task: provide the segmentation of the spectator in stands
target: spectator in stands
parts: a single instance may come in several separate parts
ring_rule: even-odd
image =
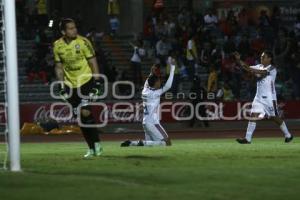
[[[245,34],[243,34],[241,38],[241,40],[238,45],[237,48],[242,56],[244,56],[248,55],[248,54],[250,50],[250,45],[248,36]]]
[[[205,28],[211,30],[211,29],[215,29],[217,28],[218,20],[217,16],[213,13],[213,9],[208,9],[208,12],[204,17]]]
[[[177,18],[178,22],[179,25],[182,26],[188,26],[190,23],[190,15],[186,8],[184,6],[179,13]]]
[[[186,50],[187,68],[190,80],[191,79],[193,79],[195,74],[195,64],[198,63],[199,63],[198,54],[198,52],[196,44],[195,35],[192,33],[189,34],[189,39],[187,45]]]
[[[218,88],[218,77],[217,72],[214,66],[211,66],[210,68],[210,72],[208,77],[207,88],[207,92],[216,93]]]
[[[76,22],[77,27],[80,33],[82,31],[83,27],[82,27],[84,23],[83,22],[83,18],[82,14],[80,10],[75,10],[74,15],[74,17],[73,17]]]
[[[252,39],[250,43],[251,49],[252,50],[254,51],[256,55],[259,55],[263,50],[267,48],[267,45],[264,39],[259,36],[261,35],[257,35],[257,37]]]
[[[273,30],[275,34],[276,37],[276,33],[277,34],[282,23],[281,16],[280,8],[278,6],[274,6],[273,9],[271,19],[271,23]]]
[[[297,17],[296,22],[294,24],[293,28],[297,38],[300,39],[300,14],[298,14]]]
[[[120,8],[118,0],[108,0],[108,7],[107,14],[111,16],[112,15],[116,15],[117,17],[120,13]]]
[[[223,100],[226,101],[230,101],[234,100],[234,96],[230,87],[228,83],[225,82],[223,85],[222,89],[223,91]]]
[[[171,46],[166,37],[166,36],[162,35],[160,40],[156,43],[156,55],[159,60],[161,65],[164,67],[166,66],[166,61],[168,54],[171,49]]]
[[[133,48],[133,54],[131,58],[131,64],[133,72],[133,78],[135,85],[139,87],[142,86],[142,81],[143,83],[142,76],[142,64],[141,66],[142,59],[145,55],[145,50],[144,50],[142,41],[138,40],[140,41],[135,42],[138,43],[135,45],[130,43]]]
[[[234,36],[228,37],[225,36],[224,51],[227,55],[229,55],[233,52],[236,51],[236,45],[234,39],[236,38],[232,37]]]
[[[225,53],[221,44],[217,44],[213,50],[212,49],[211,58],[211,62],[215,67],[216,65],[216,69],[218,70],[220,69],[222,65],[222,61],[223,61],[225,57]]]
[[[48,22],[47,5],[47,1],[45,0],[35,0],[36,5],[37,19],[39,25],[42,26],[46,26]]]
[[[259,62],[256,58],[256,57],[253,51],[249,51],[247,52],[249,53],[245,54],[244,58],[245,56],[245,61],[249,66],[253,66],[258,64]]]
[[[261,14],[259,18],[259,25],[260,35],[265,42],[266,42],[267,46],[267,47],[271,47],[273,42],[273,39],[274,35],[273,30],[271,25],[271,21],[268,15],[266,10],[262,10],[260,14]]]
[[[249,16],[248,12],[246,8],[243,8],[238,15],[238,24],[242,33],[245,33],[247,31]]]
[[[50,20],[53,20],[53,24],[51,28],[52,28],[53,34],[53,38],[57,38],[60,37],[61,34],[59,29],[60,17],[59,11],[55,9],[50,15]]]
[[[278,33],[278,37],[276,40],[273,48],[274,62],[278,67],[284,67],[286,63],[286,58],[290,50],[291,44],[287,34],[288,34],[286,29],[281,28]]]
[[[235,15],[234,14],[234,13],[231,9],[228,13],[226,20],[226,25],[227,23],[228,29],[226,35],[231,36],[236,34],[237,32],[238,27],[238,23]]]
[[[300,41],[298,41],[297,44],[297,50],[293,52],[292,51],[291,60],[291,77],[293,81],[293,95],[295,99],[300,100],[300,65]]]
[[[161,20],[158,20],[155,26],[155,35],[158,36],[165,35],[166,37],[168,32],[168,28],[164,23],[164,21],[160,19]]]
[[[159,13],[163,12],[164,8],[165,8],[164,4],[164,0],[154,0],[153,3],[153,11],[157,14],[161,14]]]
[[[294,25],[295,36],[284,31],[280,28],[282,24],[280,10],[276,5],[270,17],[266,10],[262,10],[258,23],[258,25],[251,17],[246,8],[243,8],[236,18],[233,11],[230,11],[226,19],[227,28],[218,25],[218,20],[217,16],[213,14],[212,9],[203,17],[199,21],[199,15],[194,15],[192,9],[183,8],[173,15],[177,17],[177,23],[175,23],[175,30],[171,14],[166,11],[157,15],[153,14],[152,25],[156,24],[156,33],[153,37],[160,37],[159,33],[168,35],[168,42],[172,51],[179,52],[179,62],[181,66],[186,66],[186,69],[182,67],[180,71],[184,74],[188,71],[190,80],[195,74],[195,64],[200,63],[209,66],[214,66],[218,71],[221,65],[220,79],[225,82],[230,80],[230,88],[235,98],[239,98],[241,89],[240,85],[253,80],[247,75],[242,75],[234,62],[231,58],[231,53],[238,49],[248,64],[253,65],[257,64],[257,56],[266,48],[274,48],[275,56],[274,60],[276,65],[284,70],[283,83],[294,85],[294,87],[300,85],[297,81],[299,76],[294,66],[298,66],[299,61],[296,58],[300,57],[294,52],[298,52],[297,43],[300,38],[300,14]],[[246,92],[250,94],[243,94],[242,97],[250,98],[254,88],[249,83],[249,87]],[[193,38],[194,42],[191,43],[191,33],[196,33]],[[206,73],[205,70],[199,70],[199,73]],[[211,46],[210,50],[207,50],[206,45]],[[286,77],[292,77],[288,82]],[[275,42],[271,39],[276,37]],[[288,93],[289,89],[284,91]],[[284,32],[284,37],[281,33]],[[175,32],[175,37],[172,36]],[[295,94],[293,96],[300,96]]]
[[[52,52],[51,54],[50,51],[49,51],[46,56],[44,60],[44,62],[43,66],[47,66],[43,69],[45,69],[47,76],[47,80],[48,82],[52,82],[52,80],[54,80],[56,76],[55,75],[54,67],[55,65],[53,58]]]
[[[194,94],[193,98],[190,99],[191,103],[195,106],[192,107],[195,109],[197,108],[197,104],[205,101],[206,99],[207,101],[207,92],[203,86],[202,88],[200,77],[196,76],[195,76],[193,80],[193,83],[190,92],[190,94]],[[207,117],[206,109],[205,105],[200,105],[202,106],[198,106],[198,110],[195,110],[195,113],[198,112],[200,116],[204,118]],[[197,118],[196,115],[197,114],[194,114],[192,119],[190,120],[189,125],[191,127],[193,127]],[[204,124],[205,127],[209,127],[209,122],[206,120],[201,120]],[[191,95],[190,97],[192,97]]]
[[[176,36],[176,22],[172,16],[169,16],[168,18],[167,29],[167,33],[168,37],[172,38]]]
[[[221,73],[223,77],[223,80],[230,80],[232,77],[232,73],[236,64],[235,65],[235,61],[232,56],[228,55],[226,56],[225,57],[222,62]]]
[[[44,84],[48,84],[47,74],[45,70],[43,69],[47,66],[40,66],[44,64],[43,63],[38,61],[35,56],[34,56],[30,54],[27,59],[25,63],[26,72],[29,83],[31,83],[35,80],[41,79]]]
[[[118,87],[119,90],[118,94],[125,95],[129,95],[131,92],[131,86],[127,85],[129,84],[123,85],[124,84],[119,84]],[[130,80],[128,76],[128,72],[124,70],[124,71],[121,72],[120,82],[121,81],[126,81]]]
[[[109,23],[110,21],[110,33],[111,37],[115,37],[115,36],[117,33],[119,29],[120,25],[119,19],[118,19],[116,15],[111,15],[110,19]]]
[[[151,48],[154,47],[155,43],[155,37],[154,26],[152,18],[149,16],[146,20],[146,22],[144,24],[144,28],[143,33],[144,39],[146,43],[149,43],[148,47],[149,45]]]
[[[206,67],[204,68],[208,69],[210,64],[212,61],[211,57],[212,53],[212,49],[211,44],[210,42],[205,42],[204,45],[203,49],[201,51],[200,58],[200,62],[201,66]]]
[[[93,28],[90,28],[87,34],[86,35],[86,36],[92,44],[96,52],[97,54],[98,52],[98,51],[96,43],[98,41],[102,38],[104,34],[103,32],[99,33],[97,31],[95,27],[91,27]]]

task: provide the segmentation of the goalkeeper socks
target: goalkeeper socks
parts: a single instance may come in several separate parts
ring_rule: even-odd
[[[93,143],[98,143],[100,142],[99,135],[97,128],[88,128],[87,132],[88,132],[90,138]]]
[[[95,149],[94,144],[94,143],[98,143],[100,141],[98,132],[97,128],[93,127],[81,127],[82,130],[86,136],[88,143],[88,144],[92,146],[92,149]],[[85,125],[91,125],[95,124],[95,121],[92,115],[88,115],[90,116],[84,117],[82,115],[82,123]]]
[[[254,131],[256,127],[256,122],[253,122],[249,121],[248,124],[246,135],[246,137],[245,137],[249,143],[250,141],[251,143],[252,136]]]
[[[85,139],[85,140],[87,143],[89,147],[89,149],[94,149],[94,143],[91,138],[90,135],[86,129],[87,128],[80,127],[83,135]]]
[[[280,128],[284,134],[285,138],[290,138],[291,136],[290,132],[289,132],[287,127],[284,121],[280,126]]]

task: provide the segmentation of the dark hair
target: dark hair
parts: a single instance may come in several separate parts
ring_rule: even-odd
[[[60,31],[65,31],[66,29],[66,25],[69,23],[75,23],[75,21],[73,19],[69,18],[64,18],[60,21],[59,26]]]
[[[149,78],[148,76],[148,84],[150,87],[154,87],[154,86],[156,82],[159,78],[159,77],[153,74],[150,74]]]
[[[270,58],[273,60],[273,54],[271,50],[264,50],[263,53],[264,53]]]
[[[273,58],[274,58],[273,54],[271,50],[264,50],[263,53],[266,54],[270,59],[271,57],[271,64],[275,64],[273,62]]]

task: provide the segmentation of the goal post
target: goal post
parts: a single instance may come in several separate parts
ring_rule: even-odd
[[[4,7],[4,17],[3,21],[5,29],[5,57],[5,61],[7,73],[7,102],[8,110],[7,117],[8,125],[8,132],[9,152],[10,170],[16,172],[21,171],[20,158],[20,124],[19,103],[18,80],[18,72],[17,49],[17,40],[16,25],[16,21],[15,0],[2,0]]]

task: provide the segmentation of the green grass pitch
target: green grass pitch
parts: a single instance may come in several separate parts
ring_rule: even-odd
[[[37,199],[48,200],[60,199],[69,200],[77,200],[140,199],[228,199],[232,200],[255,199],[285,199],[300,199],[300,144],[296,140],[289,144],[284,144],[282,138],[267,138],[265,139],[255,139],[251,145],[240,145],[231,139],[176,140],[172,141],[174,146],[165,148],[161,147],[139,148],[119,148],[119,142],[103,142],[104,152],[102,157],[86,160],[80,158],[86,149],[84,143],[33,143],[22,144],[22,173],[0,172],[0,199],[7,200],[33,200]]]

